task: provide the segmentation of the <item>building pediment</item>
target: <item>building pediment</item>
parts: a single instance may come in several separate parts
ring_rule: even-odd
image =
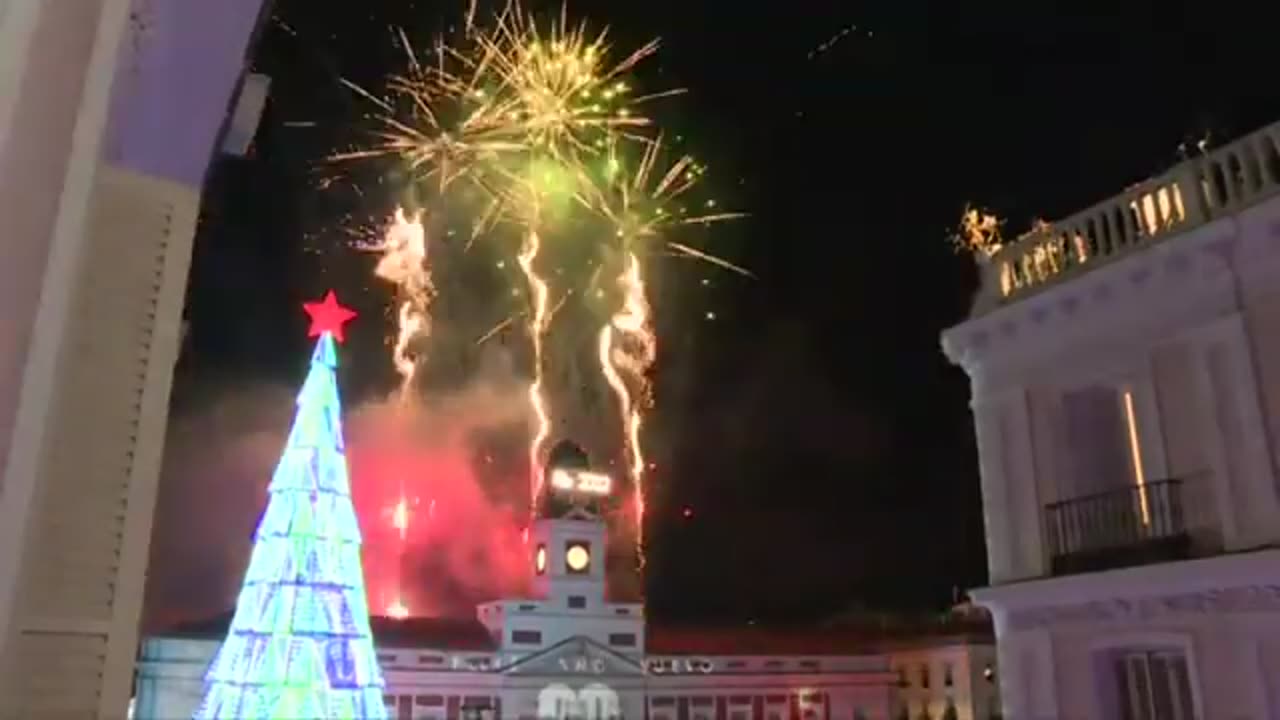
[[[502,671],[506,674],[513,675],[562,677],[579,675],[584,677],[627,676],[638,676],[643,674],[643,668],[641,664],[585,637],[573,637],[537,653],[523,658]]]

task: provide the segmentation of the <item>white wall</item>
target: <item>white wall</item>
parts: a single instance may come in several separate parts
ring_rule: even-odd
[[[1154,646],[1183,650],[1191,664],[1203,719],[1274,716],[1280,709],[1275,702],[1280,677],[1272,671],[1280,641],[1280,549],[1043,580],[976,591],[975,598],[993,609],[999,640],[1001,693],[1008,717],[1110,719],[1101,703],[1095,659],[1098,652]]]
[[[1013,304],[969,320],[944,334],[944,347],[971,376],[992,583],[997,583],[1046,575],[1044,505],[1086,494],[1068,443],[1064,397],[1082,388],[1100,387],[1133,393],[1145,478],[1150,482],[1172,477],[1183,479],[1186,504],[1202,551],[1245,549],[1280,541],[1280,504],[1274,462],[1280,403],[1280,364],[1280,291],[1280,196],[1126,256]]]
[[[63,454],[86,450],[69,444],[53,425],[60,389],[58,371],[67,363],[74,340],[70,325],[80,307],[92,197],[98,186],[97,170],[100,145],[115,66],[112,61],[123,34],[127,4],[121,0],[89,0],[73,3],[24,1],[8,10],[0,43],[0,214],[7,226],[0,243],[0,302],[7,308],[0,320],[0,346],[8,348],[0,362],[0,551],[0,717],[36,718],[65,713],[118,716],[126,711],[131,662],[138,605],[129,608],[130,594],[123,592],[118,615],[108,601],[105,613],[72,607],[77,600],[100,601],[102,590],[79,598],[68,594],[50,596],[61,602],[48,606],[42,593],[31,594],[28,578],[35,573],[53,575],[55,565],[70,579],[79,572],[57,562],[67,559],[60,548],[43,548],[30,541],[52,517],[43,511],[48,452],[56,446]],[[103,507],[94,530],[115,519]],[[63,528],[60,536],[73,538],[75,530]]]
[[[996,668],[994,644],[973,644],[966,642],[939,641],[938,645],[928,645],[891,651],[888,656],[892,670],[905,680],[905,685],[896,688],[894,704],[896,710],[905,707],[910,710],[909,718],[916,719],[923,708],[933,718],[940,718],[948,705],[948,699],[954,704],[958,720],[989,720],[993,706],[992,699],[999,694],[997,686],[983,677],[984,670],[988,667]],[[928,667],[929,683],[927,688],[922,686],[921,667]],[[946,669],[950,665],[952,684],[945,684]]]
[[[1093,246],[1089,253],[1041,258],[1031,250],[1012,248],[984,269],[987,282],[974,316],[943,334],[944,350],[971,378],[992,586],[975,593],[975,599],[993,611],[998,631],[1002,697],[1009,717],[1105,719],[1093,662],[1100,652],[1144,642],[1182,644],[1195,661],[1202,715],[1206,719],[1280,716],[1273,638],[1280,637],[1280,553],[1258,549],[1280,545],[1280,493],[1276,468],[1280,426],[1280,124],[1275,124],[1061,222],[1052,235],[1032,238],[1029,246],[1066,237],[1067,248]],[[1046,579],[1051,568],[1045,505],[1086,495],[1096,471],[1069,442],[1064,397],[1088,386],[1132,393],[1141,459],[1146,481],[1182,479],[1182,506],[1195,560]],[[1186,208],[1166,225],[1125,225],[1130,209],[1176,183]],[[999,304],[995,266],[1007,270],[1013,257],[1031,280]]]
[[[0,422],[0,683],[0,718],[93,717],[115,720],[124,715],[130,691],[150,527],[186,278],[204,165],[213,154],[211,130],[221,124],[255,13],[231,19],[232,3],[197,4],[223,23],[194,22],[191,13],[170,12],[185,2],[148,1],[145,10],[166,10],[157,24],[126,0],[8,0],[0,27],[0,213],[6,228],[0,239],[0,348]],[[115,127],[141,143],[115,143],[112,163],[101,162],[111,108],[118,110]],[[202,52],[228,45],[232,63],[198,63]],[[176,74],[175,52],[201,66],[200,77]],[[180,173],[141,161],[143,156],[183,162]],[[260,6],[260,0],[236,0],[237,13]],[[167,102],[175,90],[190,103]]]
[[[217,650],[218,642],[210,640],[192,640],[161,638],[151,638],[143,640],[138,671],[137,691],[134,720],[163,720],[169,718],[191,718],[198,707],[203,695],[203,677]]]
[[[379,648],[378,654],[393,704],[405,697],[425,695],[501,697],[504,718],[535,713],[539,697],[551,686],[559,685],[577,692],[590,685],[601,685],[617,693],[625,718],[644,718],[645,702],[659,697],[737,695],[778,695],[820,689],[829,694],[833,720],[849,720],[855,708],[863,710],[867,720],[891,720],[888,660],[884,656],[838,657],[821,658],[821,673],[796,672],[796,663],[806,658],[788,657],[786,672],[766,669],[765,663],[783,658],[762,656],[709,658],[719,673],[684,672],[675,674],[625,673],[599,675],[562,673],[554,665],[529,673],[465,672],[469,660],[487,656],[476,652],[442,653],[426,649]],[[191,716],[201,699],[204,673],[218,648],[219,640],[159,637],[146,640],[143,646],[136,720],[169,720]],[[443,655],[446,661],[429,669],[421,665],[420,655]],[[443,718],[443,709],[415,708],[417,718]],[[726,665],[731,661],[746,663],[748,670],[734,670]],[[513,658],[505,656],[500,662],[509,665]]]

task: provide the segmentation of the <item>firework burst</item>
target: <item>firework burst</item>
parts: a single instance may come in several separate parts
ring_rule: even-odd
[[[680,155],[665,168],[662,163],[665,152],[662,136],[637,143],[642,150],[632,172],[626,171],[625,148],[634,147],[636,143],[625,146],[617,142],[609,143],[599,175],[601,180],[583,185],[590,190],[588,205],[612,224],[617,241],[627,250],[642,248],[700,260],[749,277],[751,272],[729,261],[667,237],[684,226],[705,226],[713,223],[745,217],[743,213],[718,211],[715,200],[705,200],[700,208],[691,209],[681,202],[703,177],[707,169],[688,155]]]
[[[626,54],[616,53],[606,30],[595,32],[569,19],[564,6],[556,17],[541,22],[514,1],[486,19],[473,0],[466,11],[466,32],[458,46],[438,42],[420,55],[402,32],[398,40],[408,56],[407,71],[388,80],[385,97],[347,83],[374,106],[377,125],[372,145],[333,157],[338,160],[393,157],[402,161],[416,181],[434,189],[442,197],[458,184],[479,190],[483,204],[472,216],[471,240],[503,237],[499,224],[518,228],[519,244],[512,249],[528,306],[484,335],[484,339],[522,318],[532,347],[532,375],[528,395],[535,424],[529,448],[532,505],[541,493],[541,457],[554,421],[544,382],[545,344],[552,317],[572,291],[555,303],[545,271],[546,238],[567,232],[566,214],[576,208],[606,222],[609,231],[590,234],[608,259],[594,264],[596,274],[618,262],[613,282],[618,299],[598,332],[598,369],[617,400],[627,472],[633,485],[638,552],[642,563],[646,460],[641,440],[645,412],[653,405],[649,374],[658,350],[644,270],[646,258],[656,254],[692,258],[749,276],[744,268],[669,237],[684,225],[703,225],[741,216],[717,210],[713,202],[685,208],[686,196],[706,170],[686,154],[668,164],[662,137],[645,111],[648,101],[682,93],[680,89],[636,96],[626,77],[659,49],[655,39]],[[409,353],[408,338],[429,330],[428,300],[402,304],[394,359],[407,387],[419,358]]]
[[[377,108],[372,117],[379,126],[373,132],[375,143],[331,157],[334,162],[386,157],[400,159],[417,179],[434,181],[441,193],[459,179],[468,178],[484,187],[487,173],[507,157],[527,153],[526,136],[513,120],[510,93],[503,92],[498,78],[489,72],[483,58],[437,41],[426,58],[420,55],[402,30],[396,34],[408,60],[406,72],[387,78],[386,99],[346,79],[342,83]]]
[[[640,111],[644,102],[684,92],[680,88],[641,97],[633,96],[624,76],[658,51],[659,41],[652,40],[625,57],[621,62],[611,63],[607,29],[591,35],[584,23],[573,25],[567,17],[567,6],[563,6],[557,19],[543,26],[514,2],[500,14],[492,32],[475,35],[485,59],[508,90],[514,106],[509,118],[520,126],[522,135],[531,146],[547,151],[563,161],[574,163],[599,152],[611,138],[620,135],[634,137],[652,121]]]

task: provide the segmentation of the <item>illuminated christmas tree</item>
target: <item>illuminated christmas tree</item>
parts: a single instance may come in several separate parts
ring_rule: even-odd
[[[318,336],[309,373],[297,400],[298,410],[282,457],[270,483],[268,503],[256,531],[251,557],[228,634],[206,675],[204,698],[193,719],[197,720],[387,720],[383,696],[384,683],[373,646],[360,555],[361,539],[348,481],[335,370],[337,362],[335,342],[342,342],[342,326],[356,314],[338,304],[331,291],[322,302],[304,305],[311,319],[310,337]]]

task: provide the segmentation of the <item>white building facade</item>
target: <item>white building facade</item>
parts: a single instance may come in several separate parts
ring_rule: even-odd
[[[475,620],[373,618],[373,628],[387,685],[385,702],[396,720],[458,720],[462,718],[501,718],[539,720],[890,720],[895,680],[886,655],[861,651],[861,644],[841,645],[839,634],[786,637],[785,652],[758,634],[650,636],[642,604],[609,602],[605,597],[605,524],[584,515],[537,521],[530,536],[530,560],[534,571],[533,598],[496,601],[479,606]],[[170,720],[191,716],[202,696],[204,674],[227,628],[227,619],[143,640],[134,715],[137,720]]]
[[[261,16],[262,0],[0,0],[0,360],[0,719],[82,718],[123,719],[127,710],[172,369],[177,354],[188,265],[204,175],[244,71],[246,45]]]
[[[1195,158],[1087,210],[1002,247],[982,263],[983,282],[970,319],[942,334],[944,350],[971,378],[973,413],[978,444],[991,585],[972,594],[993,613],[998,639],[1001,691],[1006,717],[1018,720],[1203,720],[1280,717],[1280,487],[1276,470],[1280,431],[1280,123]]]
[[[1001,720],[1003,716],[999,696],[996,646],[992,637],[979,635],[961,635],[949,637],[932,637],[898,644],[887,649],[891,670],[897,678],[893,712],[893,720]]]

